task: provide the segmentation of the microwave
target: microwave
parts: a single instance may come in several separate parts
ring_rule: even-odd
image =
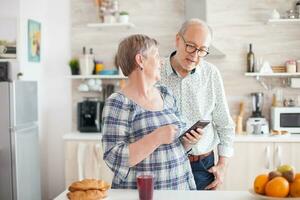
[[[300,133],[300,107],[272,107],[271,110],[271,128],[274,130],[284,130],[289,132],[290,133]]]

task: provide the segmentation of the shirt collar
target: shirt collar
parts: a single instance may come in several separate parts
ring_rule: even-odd
[[[171,63],[171,59],[176,53],[176,51],[172,52],[166,62],[167,66],[166,71],[167,69],[166,73],[167,71],[167,76],[171,76],[169,75],[174,74],[178,76],[179,76],[175,69],[172,67]],[[203,64],[202,59],[197,66],[196,67],[196,68],[191,71],[190,74],[194,74],[195,72],[199,72],[199,69],[202,64]]]

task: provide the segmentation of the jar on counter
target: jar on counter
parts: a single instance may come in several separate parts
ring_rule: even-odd
[[[295,19],[295,13],[293,9],[286,11],[286,18],[291,19]]]
[[[296,65],[296,61],[294,60],[288,60],[286,63],[286,69],[287,73],[296,73],[297,69],[296,71],[297,68]]]

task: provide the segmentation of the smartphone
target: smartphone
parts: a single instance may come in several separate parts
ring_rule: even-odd
[[[200,120],[198,121],[192,126],[183,134],[179,137],[181,138],[191,131],[192,130],[196,131],[197,128],[201,128],[202,129],[206,127],[210,122],[209,120]]]

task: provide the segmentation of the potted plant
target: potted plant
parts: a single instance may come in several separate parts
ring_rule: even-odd
[[[71,70],[71,74],[74,75],[79,75],[79,60],[76,58],[74,58],[69,61],[69,65]]]
[[[121,11],[119,14],[119,22],[122,23],[128,23],[129,21],[129,13],[125,11]]]

